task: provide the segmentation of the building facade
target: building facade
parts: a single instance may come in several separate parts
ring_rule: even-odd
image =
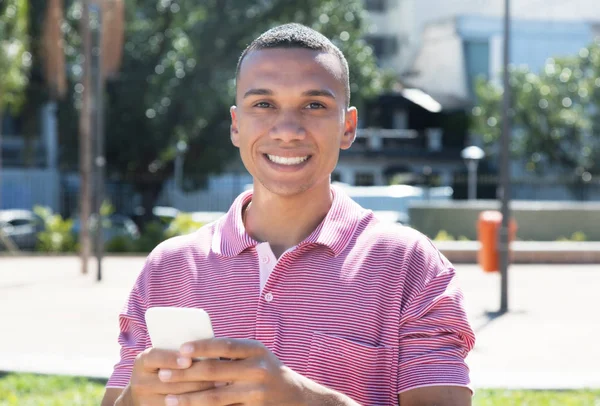
[[[432,24],[450,20],[460,16],[471,16],[496,19],[504,17],[504,0],[464,0],[458,1],[436,0],[366,0],[365,5],[369,13],[370,32],[367,39],[373,46],[381,66],[393,69],[401,76],[410,75],[427,33],[426,27]],[[596,0],[571,0],[567,2],[562,0],[511,0],[511,17],[517,20],[525,20],[533,22],[566,23],[586,24],[592,26],[596,36],[600,33],[598,26],[600,19],[600,9]]]
[[[461,110],[468,114],[474,103],[474,82],[480,76],[500,82],[503,63],[503,32],[504,0],[462,0],[458,2],[439,0],[380,0],[366,2],[370,15],[371,28],[368,38],[378,56],[380,66],[393,69],[404,86],[422,91],[441,104],[443,113]],[[534,72],[541,70],[548,58],[575,55],[600,35],[600,8],[594,0],[575,0],[568,2],[553,0],[513,0],[511,10],[511,44],[510,63],[516,65],[526,65]],[[441,133],[443,149],[439,154],[446,157],[444,166],[432,156],[430,162],[423,162],[422,170],[432,166],[444,183],[454,176],[446,171],[464,172],[464,166],[451,149],[446,147],[446,138],[463,139],[465,146],[478,138],[470,134],[456,134],[456,130],[441,129],[431,121],[430,129]],[[517,185],[513,190],[513,198],[567,199],[574,194],[561,186],[551,185],[531,195],[531,182],[527,181],[522,187]],[[397,160],[418,173],[420,165],[412,153],[407,156],[398,155]],[[513,162],[511,168],[514,177],[526,176],[521,162]],[[407,120],[396,120],[393,124],[384,127],[411,130],[412,124],[407,127],[401,125]],[[487,197],[495,198],[495,187],[489,186]],[[371,163],[372,168],[383,165],[377,156]],[[364,168],[365,162],[352,164]],[[374,179],[383,179],[382,174],[376,174]],[[453,165],[447,164],[454,157]],[[395,111],[394,115],[403,115]],[[380,46],[385,43],[393,45]]]

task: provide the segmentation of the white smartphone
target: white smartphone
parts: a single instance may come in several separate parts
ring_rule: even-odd
[[[214,334],[210,317],[205,310],[197,308],[167,307],[152,307],[147,309],[145,316],[146,323],[152,344],[154,348],[178,351],[184,343],[192,341],[214,338]]]

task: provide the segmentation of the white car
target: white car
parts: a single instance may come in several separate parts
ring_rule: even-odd
[[[38,238],[38,232],[43,231],[44,225],[43,220],[33,212],[29,210],[19,209],[13,209],[9,210],[0,210],[0,227],[5,235],[21,250],[34,250],[36,246]],[[7,250],[1,242],[0,242],[0,250]]]

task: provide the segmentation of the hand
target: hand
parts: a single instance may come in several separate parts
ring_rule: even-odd
[[[229,382],[225,385],[206,390],[182,394],[173,393],[166,397],[166,406],[190,406],[199,405],[214,406],[239,405],[259,406],[274,405],[304,405],[305,378],[283,365],[281,361],[260,342],[249,340],[227,339],[218,338],[184,344],[181,349],[182,356],[192,358],[207,358],[196,362],[189,368],[161,369],[160,377],[163,382],[182,385],[194,382]]]
[[[178,351],[171,351],[149,348],[136,357],[128,390],[129,400],[128,404],[148,406],[164,406],[166,394],[182,394],[207,390],[215,387],[214,383],[196,380],[192,382],[170,382],[166,383],[159,379],[159,370],[165,370],[182,371],[189,368],[193,365],[191,357],[183,356]]]

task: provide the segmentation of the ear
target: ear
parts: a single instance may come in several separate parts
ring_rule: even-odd
[[[234,106],[231,106],[230,111],[231,118],[230,135],[231,140],[233,145],[239,148],[239,132],[237,112],[237,108],[234,104]]]
[[[344,133],[341,141],[340,148],[343,150],[350,148],[354,141],[356,137],[357,130],[358,116],[357,109],[354,107],[349,107],[346,112]]]

